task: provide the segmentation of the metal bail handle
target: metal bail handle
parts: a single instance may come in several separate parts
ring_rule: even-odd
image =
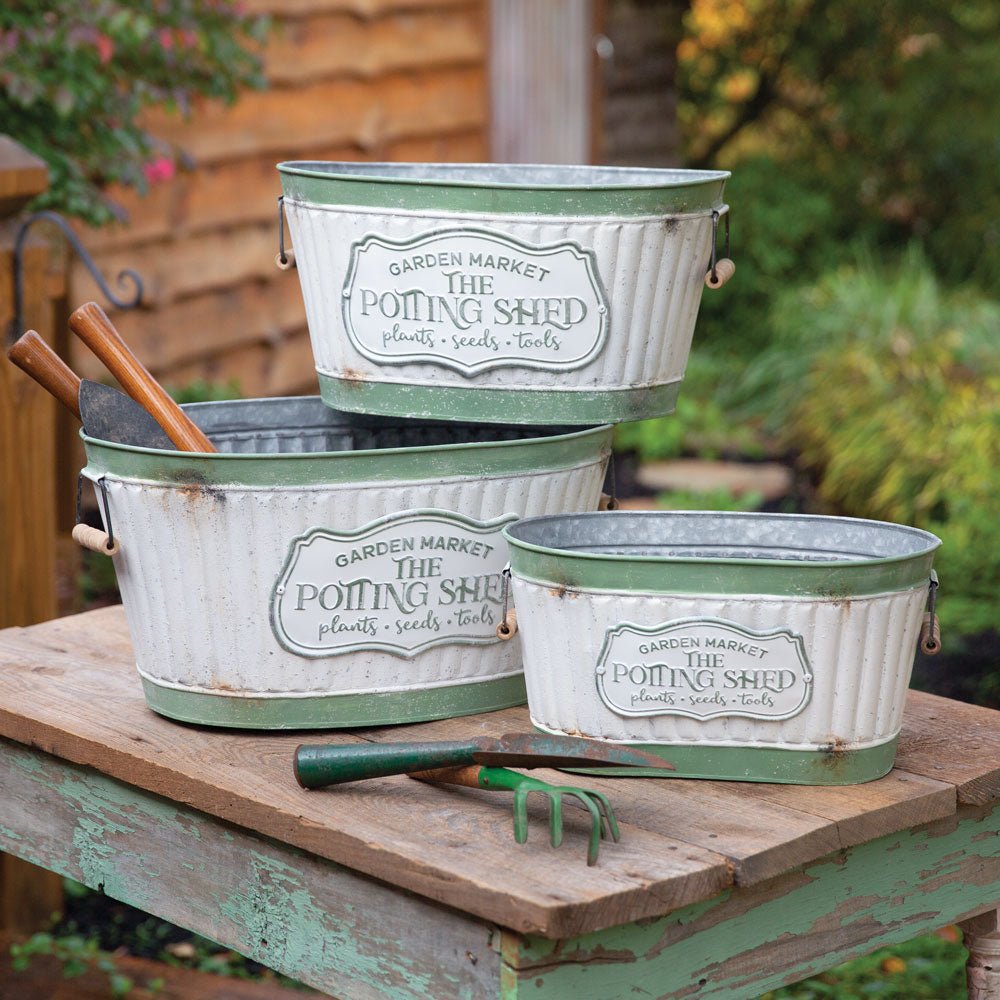
[[[930,576],[927,609],[923,616],[920,634],[919,645],[922,652],[926,655],[932,656],[940,652],[942,646],[940,628],[936,612],[937,591],[939,583],[936,571],[932,570]]]
[[[511,572],[509,562],[502,571],[502,588],[503,612],[501,621],[496,628],[496,634],[499,639],[506,641],[512,639],[518,630],[516,610],[509,607],[509,592]]]
[[[275,263],[278,268],[282,270],[288,270],[296,267],[294,250],[285,248],[284,213],[284,195],[278,197],[278,221],[279,243],[279,251],[275,258]]]
[[[620,506],[617,496],[617,490],[615,460],[613,450],[609,453],[606,483],[611,491],[610,493],[602,492],[599,498],[598,511],[614,511],[618,510]]]
[[[717,210],[712,211],[712,232],[711,253],[709,265],[704,281],[706,286],[711,289],[719,289],[732,278],[735,272],[735,264],[730,258],[730,214],[727,206],[725,214],[725,242],[724,255],[721,259],[717,257],[717,234],[719,218],[721,213]]]
[[[101,494],[107,532],[83,523],[81,518],[82,485],[84,477],[82,471],[78,478],[76,513],[76,523],[72,531],[72,538],[82,547],[99,554],[113,556],[120,552],[120,544],[114,537],[106,486],[102,475],[97,481]]]

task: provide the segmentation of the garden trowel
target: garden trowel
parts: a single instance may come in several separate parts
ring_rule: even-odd
[[[303,788],[315,788],[369,778],[425,771],[434,768],[479,765],[525,768],[651,767],[673,770],[673,765],[654,755],[637,749],[582,738],[530,733],[513,733],[496,738],[483,736],[465,741],[301,745],[295,751],[294,774]]]
[[[81,380],[36,331],[29,330],[10,347],[8,354],[9,359],[49,392],[80,419],[87,435],[98,439],[132,446],[176,450],[174,446],[160,426],[146,410],[127,395],[112,387],[88,380]]]

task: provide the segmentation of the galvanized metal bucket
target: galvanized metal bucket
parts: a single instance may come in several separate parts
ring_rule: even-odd
[[[863,782],[891,769],[938,538],[925,531],[890,523],[824,516],[704,512],[615,512],[529,518],[510,525],[503,532],[510,544],[512,584],[523,645],[529,705],[533,724],[545,732],[566,733],[643,746],[674,762],[678,776],[821,784]]]
[[[115,566],[147,701],[156,712],[186,721],[253,728],[340,727],[410,722],[490,710],[524,702],[519,646],[496,638],[502,603],[501,572],[508,558],[500,530],[520,516],[597,508],[610,446],[610,426],[581,430],[470,427],[335,413],[315,397],[196,404],[185,408],[222,452],[207,455],[134,448],[84,437],[88,462],[85,472],[106,505],[105,527],[120,545]]]
[[[715,276],[715,231],[728,210],[722,199],[727,172],[603,167],[472,164],[367,164],[305,161],[278,164],[323,398],[333,407],[361,412],[510,423],[600,423],[638,419],[672,412],[685,369],[707,270]]]

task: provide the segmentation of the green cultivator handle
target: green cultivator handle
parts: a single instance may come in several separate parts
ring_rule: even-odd
[[[642,751],[580,738],[543,734],[525,734],[513,733],[496,738],[479,737],[466,741],[449,741],[414,743],[379,743],[304,745],[297,747],[294,760],[294,774],[303,788],[315,788],[370,778],[450,767],[460,767],[475,764],[526,768],[541,767],[571,767],[578,768],[614,766],[651,767],[674,769],[672,765],[653,755]]]

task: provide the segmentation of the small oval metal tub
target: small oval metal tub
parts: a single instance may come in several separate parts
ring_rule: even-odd
[[[891,523],[827,516],[702,512],[613,512],[531,518],[507,526],[513,591],[524,652],[529,709],[536,728],[641,746],[675,763],[675,776],[819,784],[844,784],[871,780],[891,770],[938,538],[925,531]]]
[[[85,437],[89,477],[121,549],[114,562],[147,703],[163,715],[190,722],[264,729],[382,725],[469,714],[524,703],[519,645],[496,638],[502,614],[502,571],[508,557],[500,529],[523,515],[597,509],[610,447],[610,427],[576,430],[473,427],[335,413],[314,397],[206,403],[184,407],[223,453],[195,454],[123,446]]]
[[[305,161],[278,164],[323,399],[340,410],[488,422],[592,424],[640,419],[672,412],[684,372],[719,221],[727,222],[723,193],[727,172],[606,167],[475,164],[349,163]]]

